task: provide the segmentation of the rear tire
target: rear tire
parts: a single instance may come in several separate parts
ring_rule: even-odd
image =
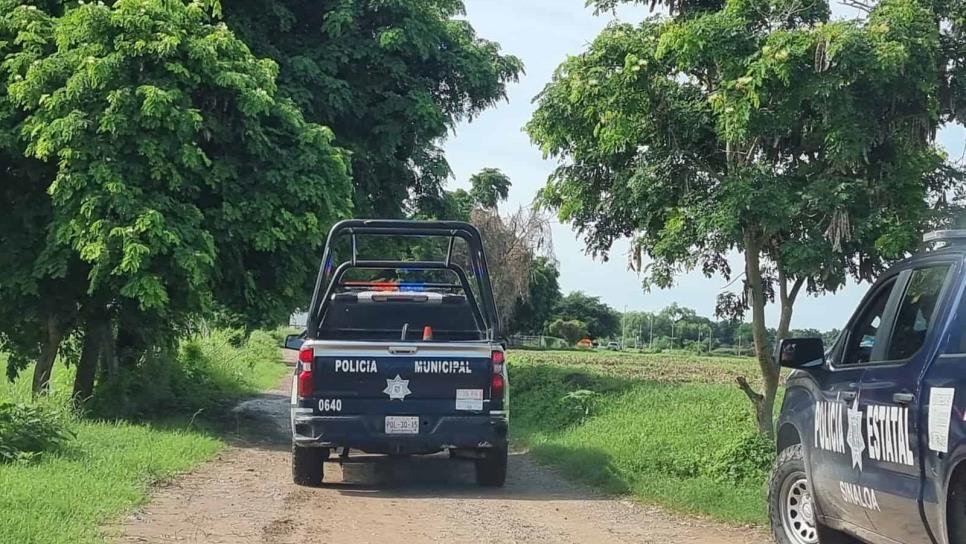
[[[781,452],[775,462],[769,484],[769,518],[775,540],[779,544],[851,544],[859,542],[846,535],[823,526],[818,520],[810,485],[807,483],[802,445],[797,443]]]
[[[476,460],[475,465],[475,469],[476,481],[478,485],[486,487],[500,487],[504,486],[507,474],[508,456],[508,448],[506,442],[483,452],[483,457]]]
[[[321,485],[323,478],[323,462],[328,456],[328,450],[323,448],[300,447],[294,444],[292,445],[292,470],[293,480],[296,485],[317,487]]]

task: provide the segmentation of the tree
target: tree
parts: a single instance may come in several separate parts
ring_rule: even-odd
[[[552,259],[552,240],[549,221],[538,208],[521,209],[508,216],[501,216],[496,209],[475,208],[471,214],[471,223],[481,231],[497,308],[503,323],[511,323],[514,310],[520,302],[528,302],[531,292],[530,288],[535,270],[534,264],[538,258]]]
[[[32,211],[26,241],[18,236],[0,238],[0,245],[18,248],[19,272],[30,281],[0,281],[0,297],[29,302],[25,312],[36,325],[54,321],[45,334],[22,334],[4,318],[4,339],[22,356],[46,337],[56,346],[71,333],[82,341],[74,390],[81,400],[90,396],[98,371],[109,377],[140,359],[147,350],[171,344],[198,317],[220,306],[245,317],[248,323],[278,322],[300,300],[316,269],[318,252],[329,224],[349,213],[352,191],[343,154],[333,146],[329,129],[305,121],[293,103],[277,96],[275,62],[258,58],[201,4],[153,0],[121,0],[110,6],[92,3],[64,10],[58,3],[30,5],[2,0],[0,33],[17,38],[4,44],[2,109],[7,128],[23,136],[20,141],[3,134],[5,156],[30,169],[5,169],[11,183],[27,190],[18,195],[5,194],[0,206],[5,212],[25,206]],[[59,308],[50,308],[47,294],[56,292]]]
[[[594,338],[603,338],[616,336],[620,330],[620,314],[601,301],[599,297],[592,297],[579,291],[568,294],[561,299],[554,311],[554,319],[573,320],[580,321],[586,324],[590,336]]]
[[[473,200],[482,207],[488,209],[496,209],[499,203],[505,201],[508,197],[511,184],[510,179],[498,169],[492,168],[486,168],[481,171],[470,178],[471,187],[470,194]]]
[[[489,270],[497,305],[506,333],[517,332],[517,312],[533,312],[525,319],[540,319],[540,329],[549,316],[549,309],[559,298],[558,273],[553,262],[552,236],[549,221],[542,210],[535,208],[521,208],[509,216],[501,215],[497,206],[507,198],[512,181],[497,169],[487,168],[471,178],[471,192],[460,189],[444,192],[439,196],[424,195],[417,200],[416,218],[467,221],[480,229],[486,250]],[[531,295],[536,295],[535,306],[530,306]]]
[[[559,285],[559,269],[552,258],[539,255],[532,263],[529,285],[529,293],[525,300],[521,299],[517,301],[509,322],[508,333],[542,334],[562,296]]]
[[[617,237],[633,237],[638,270],[645,272],[645,287],[669,287],[680,272],[698,269],[709,275],[733,276],[726,256],[735,249],[744,257],[742,291],[725,305],[734,320],[749,310],[763,387],[759,393],[743,378],[739,384],[752,401],[761,433],[773,434],[773,410],[779,375],[773,362],[764,319],[766,304],[776,299],[782,308],[777,335],[786,337],[796,299],[803,290],[814,293],[836,291],[849,275],[864,281],[916,246],[922,230],[946,221],[956,207],[946,198],[962,175],[932,142],[939,123],[955,114],[934,99],[950,90],[941,43],[941,14],[917,0],[885,0],[871,10],[866,20],[829,22],[826,2],[730,0],[673,4],[674,17],[649,19],[640,25],[611,25],[584,53],[566,60],[539,98],[539,106],[528,128],[532,138],[561,163],[541,193],[541,201],[582,232],[591,251],[605,255]],[[600,7],[611,7],[617,2],[601,0]]]
[[[516,81],[523,68],[519,58],[501,54],[498,44],[478,38],[465,16],[462,0],[252,0],[241,0],[223,5],[227,22],[257,55],[271,58],[280,64],[280,93],[295,100],[308,120],[328,126],[336,133],[336,144],[351,151],[357,217],[401,217],[405,212],[403,205],[412,196],[439,196],[450,171],[439,143],[461,120],[470,119],[506,96],[506,84]]]
[[[589,332],[586,324],[578,320],[570,320],[556,319],[547,325],[547,333],[551,336],[564,339],[568,344],[572,346],[582,339],[588,336]]]

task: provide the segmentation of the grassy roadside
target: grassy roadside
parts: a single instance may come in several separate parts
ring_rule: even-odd
[[[733,385],[736,375],[754,376],[758,373],[753,360],[671,355],[631,355],[627,354],[517,351],[510,353],[514,441],[528,446],[536,457],[572,477],[613,492],[629,494],[645,502],[659,504],[679,512],[708,517],[734,524],[764,524],[766,509],[763,483],[773,457],[771,445],[757,437],[746,397]]]
[[[229,331],[216,331],[184,342],[177,355],[177,363],[162,374],[152,374],[151,364],[144,369],[145,373],[117,386],[111,397],[128,420],[107,419],[110,408],[103,404],[96,409],[103,419],[80,419],[64,408],[72,372],[59,365],[55,372],[54,395],[37,406],[74,435],[61,449],[0,465],[0,543],[37,544],[104,542],[98,527],[134,509],[146,500],[152,484],[192,468],[210,458],[224,446],[224,441],[192,424],[192,417],[198,413],[213,412],[243,397],[275,385],[288,370],[280,361],[278,347],[267,333],[257,332],[247,339]],[[0,383],[0,403],[29,401],[29,376],[24,376],[17,383]]]

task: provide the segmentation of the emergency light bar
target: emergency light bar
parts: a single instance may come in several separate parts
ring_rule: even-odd
[[[966,243],[966,230],[962,229],[956,230],[940,230],[927,233],[923,236],[923,241],[926,243],[939,243],[944,242],[950,244],[959,244]]]

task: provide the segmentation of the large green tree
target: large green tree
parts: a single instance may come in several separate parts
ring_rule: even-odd
[[[439,143],[460,121],[468,120],[505,97],[506,86],[522,73],[522,63],[515,57],[501,54],[498,44],[479,38],[466,18],[462,0],[235,0],[223,3],[227,23],[248,43],[256,54],[274,59],[280,64],[280,91],[298,104],[308,119],[333,128],[338,145],[351,151],[357,216],[398,217],[405,215],[404,204],[414,196],[439,196],[450,171]]]
[[[560,299],[553,311],[553,319],[561,319],[565,321],[580,321],[586,325],[588,333],[594,338],[605,338],[617,336],[620,332],[620,325],[621,315],[615,310],[606,304],[598,297],[589,296],[581,291],[572,292]]]
[[[838,290],[849,275],[863,281],[872,278],[885,264],[916,247],[922,230],[947,219],[953,207],[946,198],[962,177],[933,141],[940,124],[958,114],[937,99],[953,88],[947,53],[953,46],[943,20],[949,7],[915,0],[883,0],[862,20],[830,22],[828,3],[790,0],[730,0],[674,4],[672,17],[656,17],[637,25],[611,25],[581,54],[565,61],[539,99],[539,106],[528,129],[545,153],[562,161],[540,197],[585,235],[590,250],[605,254],[617,238],[632,237],[648,286],[669,287],[677,274],[694,269],[731,277],[728,254],[741,251],[744,290],[728,306],[735,315],[750,310],[763,387],[759,392],[743,380],[741,386],[753,402],[761,432],[771,435],[773,406],[779,377],[766,333],[765,305],[776,298],[782,308],[778,336],[787,335],[796,298],[804,291],[823,292]]]
[[[533,260],[529,281],[529,293],[525,300],[518,300],[509,321],[508,332],[512,334],[520,333],[535,334],[543,334],[562,296],[559,284],[559,270],[555,261],[551,257],[540,256]]]
[[[168,0],[121,0],[111,5],[89,4],[63,9],[60,4],[1,0],[4,95],[0,99],[4,118],[4,182],[24,191],[3,193],[0,217],[27,225],[23,237],[12,233],[0,238],[0,255],[16,249],[18,278],[0,280],[0,299],[20,302],[31,322],[47,334],[21,332],[15,316],[5,315],[2,325],[7,342],[22,355],[42,341],[74,332],[83,341],[74,392],[83,399],[90,395],[99,367],[109,375],[138,361],[145,350],[170,342],[199,316],[223,307],[253,323],[278,322],[301,298],[317,264],[318,252],[328,226],[351,208],[351,187],[343,154],[333,146],[331,130],[304,120],[296,105],[276,92],[277,64],[254,56],[205,3]]]

